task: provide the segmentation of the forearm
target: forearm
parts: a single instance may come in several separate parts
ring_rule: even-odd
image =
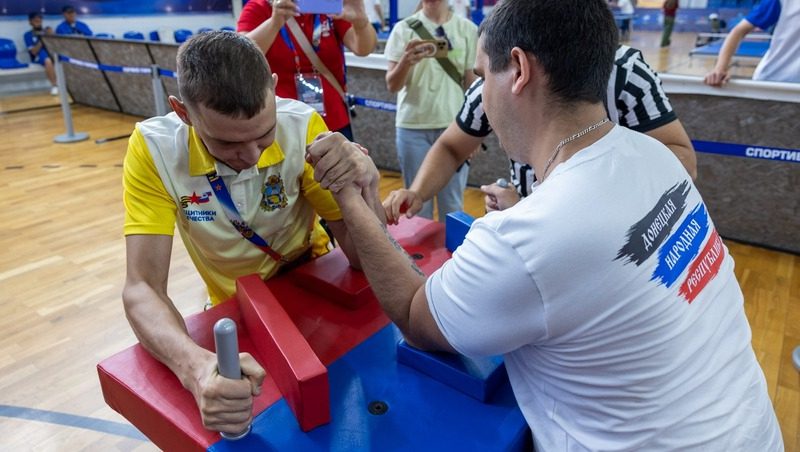
[[[481,138],[473,137],[461,131],[456,123],[452,123],[437,140],[428,152],[416,176],[409,189],[417,193],[424,202],[433,198],[439,191],[445,187],[457,170],[481,144]]]
[[[338,228],[335,224],[331,224],[331,228],[342,250],[347,257],[351,266],[358,269],[362,269],[361,261],[356,250],[356,245],[354,242],[358,238],[346,226],[345,221],[339,222],[342,226]],[[378,179],[371,187],[362,190],[362,198],[367,205],[382,224],[386,225],[385,213],[379,198],[378,187]]]
[[[362,190],[362,198],[367,205],[372,211],[381,223],[385,225],[386,224],[385,211],[382,205],[379,192],[379,183],[380,179],[379,177],[374,180],[374,182],[370,188]]]
[[[390,67],[386,74],[386,80],[387,88],[390,92],[395,93],[401,90],[405,86],[407,77],[412,69],[412,65],[408,64],[401,58],[399,62],[395,63],[394,67]]]
[[[165,294],[160,294],[143,281],[138,283],[127,283],[123,293],[123,299],[126,316],[136,336],[144,348],[156,359],[168,367],[188,390],[192,390],[197,383],[198,367],[211,352],[198,346],[189,335],[182,317]]]
[[[377,43],[377,35],[375,30],[372,26],[367,17],[364,16],[353,21],[351,29],[353,34],[352,44],[348,47],[356,56],[364,56],[368,55],[374,50]]]
[[[452,151],[442,146],[437,146],[435,143],[424,160],[413,182],[409,189],[417,193],[423,201],[430,201],[440,190],[444,188],[455,173],[457,169],[466,159],[459,159]]]
[[[721,48],[715,67],[716,70],[723,71],[727,70],[731,63],[733,56],[744,38],[754,27],[745,20],[744,20],[735,27],[727,36]]]
[[[249,32],[244,33],[246,36],[255,42],[258,47],[266,54],[271,47],[284,24],[284,22],[273,16],[263,22],[257,27]]]
[[[384,223],[375,214],[374,210],[362,196],[344,194],[337,197],[350,235],[358,238],[359,245],[357,249],[362,268],[368,279],[372,289],[385,312],[404,334],[409,333],[410,308],[414,295],[424,285],[426,278],[400,246],[388,232]]]

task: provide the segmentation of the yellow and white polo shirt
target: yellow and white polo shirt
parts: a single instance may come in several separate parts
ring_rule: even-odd
[[[316,220],[316,214],[328,221],[341,220],[339,208],[329,191],[320,187],[313,177],[313,169],[305,160],[305,148],[318,134],[327,130],[323,120],[311,107],[293,100],[277,98],[277,126],[275,142],[264,150],[256,166],[237,173],[211,156],[193,128],[183,123],[175,113],[140,122],[131,136],[124,164],[124,202],[126,209],[124,232],[126,236],[140,234],[173,235],[176,222],[186,248],[207,286],[211,300],[215,304],[235,294],[235,278],[258,272],[265,280],[277,271],[279,264],[249,241],[243,238],[230,222],[209,183],[206,175],[216,172],[223,180],[243,220],[276,251],[291,261],[311,248],[314,256],[327,252],[328,239]]]

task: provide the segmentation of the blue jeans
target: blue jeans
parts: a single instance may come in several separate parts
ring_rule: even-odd
[[[443,133],[445,129],[410,129],[397,127],[396,132],[396,144],[399,162],[404,181],[405,187],[410,187],[428,151],[439,136]],[[463,210],[463,194],[465,189],[469,171],[467,164],[463,164],[451,178],[445,187],[436,195],[439,221],[443,222],[447,213]],[[433,200],[424,203],[422,209],[417,215],[431,219],[433,218]]]

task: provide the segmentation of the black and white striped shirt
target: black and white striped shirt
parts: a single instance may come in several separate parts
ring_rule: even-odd
[[[622,126],[644,133],[667,124],[678,119],[662,87],[661,81],[644,60],[641,51],[621,44],[616,51],[615,60],[609,81],[605,106],[611,120]],[[483,78],[478,78],[466,91],[464,103],[456,118],[457,125],[467,134],[478,137],[485,137],[492,132],[482,105],[482,96]],[[512,161],[510,168],[511,179],[521,196],[527,196],[530,192],[530,187],[535,180],[532,169],[529,165]]]

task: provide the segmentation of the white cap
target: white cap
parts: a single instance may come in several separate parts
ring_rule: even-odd
[[[711,13],[708,18],[710,19],[708,20],[714,20],[719,18],[719,17],[717,13]]]

